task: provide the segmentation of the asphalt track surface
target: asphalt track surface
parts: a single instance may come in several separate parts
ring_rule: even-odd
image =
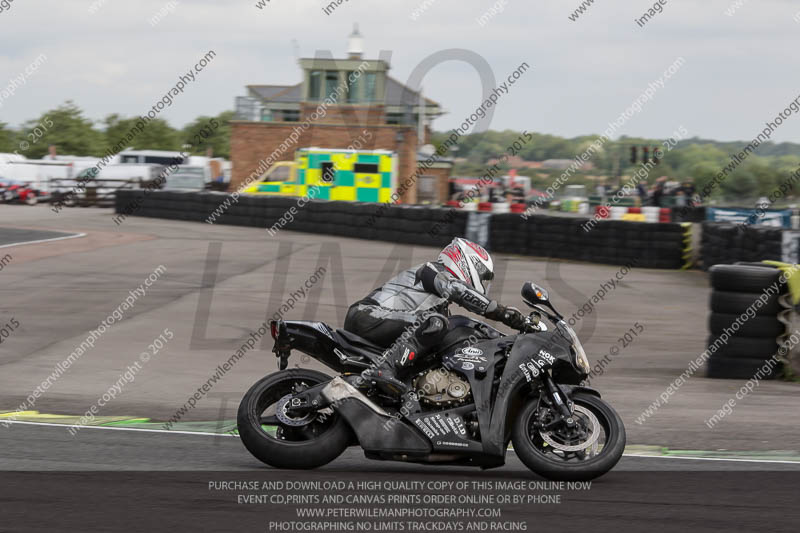
[[[313,471],[274,470],[251,459],[236,437],[153,433],[126,430],[84,429],[74,438],[62,427],[14,424],[10,430],[0,431],[0,444],[2,448],[0,496],[3,518],[0,531],[54,531],[98,530],[107,531],[276,531],[269,522],[300,521],[297,509],[310,506],[263,502],[241,503],[238,496],[259,493],[240,490],[210,490],[210,482],[235,481],[331,482],[345,479],[349,481],[438,483],[442,482],[489,482],[528,481],[536,479],[510,451],[505,467],[484,471],[462,467],[433,467],[401,463],[364,461],[358,449],[351,449],[329,465]],[[526,530],[556,528],[566,531],[701,531],[796,531],[796,522],[800,517],[796,503],[796,487],[800,479],[800,464],[793,465],[764,463],[633,457],[624,457],[615,470],[591,484],[586,490],[543,490],[535,493],[559,497],[551,503],[454,506],[499,509],[504,523],[525,524]],[[446,490],[424,489],[419,494],[449,494]],[[307,496],[319,492],[305,488],[299,492]],[[407,525],[386,531],[409,531]]]
[[[50,231],[41,231],[37,230],[2,227],[0,230],[0,248],[4,248],[31,242],[41,242],[77,237],[79,234]]]
[[[152,432],[138,430],[99,428],[83,428],[73,437],[64,427],[17,423],[8,428],[0,428],[0,447],[4,451],[0,461],[0,471],[121,471],[208,471],[212,470],[277,472],[251,456],[236,436],[220,435]],[[787,471],[800,473],[800,462],[793,463],[763,460],[722,460],[625,456],[614,471],[637,472],[674,471],[679,472],[738,472],[742,471],[765,472]],[[318,471],[403,472],[415,473],[458,472],[482,477],[481,469],[461,466],[439,466],[419,465],[399,462],[366,460],[359,448],[351,447],[342,456]],[[501,475],[534,477],[510,449],[505,467],[487,472],[497,472]]]
[[[167,272],[93,347],[36,401],[35,410],[58,415],[82,415],[165,327],[176,336],[113,401],[104,406],[99,415],[167,420],[292,292],[298,290],[318,265],[328,265],[324,280],[298,301],[287,317],[319,320],[339,326],[348,305],[398,270],[433,258],[438,250],[284,231],[270,240],[264,230],[132,217],[115,227],[110,209],[70,209],[54,215],[46,206],[2,206],[0,226],[30,231],[85,233],[84,237],[10,247],[0,278],[1,323],[15,317],[22,326],[0,345],[0,411],[13,411],[50,372],[160,264]],[[0,429],[0,531],[164,530],[185,531],[267,531],[269,519],[292,519],[293,508],[237,504],[235,495],[207,491],[207,483],[215,479],[319,480],[324,479],[477,480],[536,479],[510,451],[506,467],[490,470],[369,461],[355,448],[325,467],[312,471],[276,471],[252,459],[236,437],[87,428],[71,437],[66,427],[15,423]],[[742,387],[743,382],[692,377],[654,416],[639,424],[636,419],[704,348],[709,288],[704,273],[634,269],[577,326],[592,359],[605,355],[637,321],[646,327],[643,334],[617,354],[606,372],[592,383],[623,416],[630,444],[664,446],[676,450],[796,451],[800,430],[793,417],[800,395],[796,383],[764,382],[712,431],[703,422]],[[625,456],[613,472],[596,481],[591,491],[567,494],[560,506],[503,507],[503,519],[527,519],[528,529],[557,528],[567,531],[796,530],[798,463]],[[493,288],[495,298],[519,306],[519,287],[530,278],[548,287],[556,305],[569,317],[620,268],[505,255],[494,258],[504,272]],[[230,420],[245,389],[277,367],[267,342],[242,359],[184,418],[184,422]]]
[[[167,269],[157,282],[63,375],[37,399],[34,408],[44,414],[83,415],[166,327],[176,335],[98,415],[169,420],[262,323],[292,297],[320,264],[328,267],[325,276],[284,317],[320,320],[333,326],[342,325],[347,306],[401,269],[436,257],[437,249],[283,231],[270,238],[265,230],[136,217],[116,226],[108,209],[66,209],[55,215],[47,206],[3,206],[0,210],[0,227],[85,233],[86,237],[7,248],[13,258],[0,272],[0,323],[15,318],[22,326],[0,345],[0,411],[15,411],[49,374],[160,265]],[[743,380],[706,380],[699,371],[652,416],[640,423],[637,419],[704,349],[707,336],[708,280],[704,272],[633,269],[576,325],[592,362],[616,348],[618,353],[592,383],[619,412],[627,428],[628,443],[688,450],[793,450],[800,441],[800,427],[791,416],[800,400],[800,387],[792,383],[764,381],[711,431],[704,423],[743,387]],[[494,297],[507,304],[521,306],[519,291],[524,281],[533,279],[549,288],[554,304],[569,317],[620,271],[618,267],[497,254],[498,278],[491,289]],[[233,420],[239,399],[256,380],[277,369],[269,338],[236,363],[182,419],[186,421]],[[639,321],[644,332],[625,348],[618,340]],[[314,362],[294,355],[289,364],[326,370]]]

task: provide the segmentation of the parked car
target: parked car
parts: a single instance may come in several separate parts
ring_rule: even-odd
[[[33,188],[26,183],[14,180],[7,180],[0,178],[0,199],[6,203],[23,203],[27,205],[35,205],[42,195],[41,192]]]
[[[165,173],[165,182],[162,186],[163,190],[188,191],[200,191],[204,190],[209,186],[208,177],[208,173],[204,167],[186,166],[180,164],[174,172],[170,172]]]

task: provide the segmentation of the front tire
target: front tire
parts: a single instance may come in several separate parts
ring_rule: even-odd
[[[291,369],[274,373],[260,380],[250,388],[241,401],[237,417],[238,430],[242,441],[249,452],[264,463],[277,468],[292,469],[313,469],[329,463],[340,455],[350,443],[352,434],[348,425],[338,414],[332,411],[323,417],[315,413],[311,421],[301,421],[301,425],[286,425],[279,423],[275,427],[274,434],[262,424],[264,413],[280,405],[280,401],[298,385],[311,386],[330,381],[331,377],[316,371],[304,369]]]
[[[595,455],[591,454],[592,445],[582,451],[563,451],[546,442],[540,429],[535,424],[540,416],[540,407],[538,398],[532,398],[523,408],[517,416],[512,432],[512,440],[515,452],[522,462],[532,471],[548,479],[559,481],[586,481],[599,477],[612,469],[622,456],[627,441],[623,423],[616,411],[600,398],[584,393],[577,393],[571,398],[576,407],[576,414],[584,422],[592,424],[597,423],[598,427],[588,429],[593,433],[602,430],[603,438],[602,449],[596,440],[594,445]],[[569,448],[567,444],[562,442],[555,445]],[[548,434],[548,440],[555,442]]]

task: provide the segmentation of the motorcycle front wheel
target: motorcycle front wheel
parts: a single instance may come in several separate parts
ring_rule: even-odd
[[[554,416],[550,408],[537,398],[532,398],[517,415],[512,432],[512,442],[517,456],[532,471],[548,479],[559,481],[586,481],[599,477],[612,469],[623,455],[626,441],[625,428],[619,416],[613,408],[600,398],[584,393],[577,393],[571,398],[575,406],[573,416],[575,423],[572,427],[558,426],[552,429],[545,429]]]
[[[327,409],[298,418],[290,416],[285,410],[292,395],[306,388],[331,380],[331,377],[317,371],[302,369],[292,369],[277,372],[267,376],[252,386],[244,396],[238,409],[237,422],[240,437],[247,450],[258,459],[272,467],[290,469],[312,469],[326,464],[338,457],[348,446],[353,435],[347,423],[332,410]]]

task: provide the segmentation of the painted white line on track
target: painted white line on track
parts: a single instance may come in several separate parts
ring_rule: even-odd
[[[85,237],[87,233],[78,233],[80,234],[69,235],[67,236],[44,239],[30,241],[26,241],[15,243],[0,245],[0,248],[4,248],[17,246],[31,244],[64,240],[76,238]]]
[[[658,455],[648,455],[628,453],[623,453],[623,457],[642,458],[667,459],[705,460],[706,461],[726,461],[741,462],[764,463],[791,464],[800,466],[800,461],[769,460],[755,459],[729,458],[702,457],[680,456]],[[509,448],[509,452],[514,451],[513,448]]]
[[[623,457],[642,458],[667,459],[714,461],[787,464],[800,465],[800,461],[771,460],[763,459],[724,458],[702,457],[689,457],[661,455],[650,455],[630,454],[624,453]],[[165,430],[155,429],[122,427],[112,426],[74,426],[82,429],[98,429],[169,434],[213,436],[230,437],[238,438],[238,435],[234,435],[227,433],[219,433]],[[9,420],[4,420],[0,418],[0,424],[6,422],[10,424],[18,424],[55,427],[69,428],[73,426],[67,424],[63,424]],[[513,448],[509,448],[508,452],[514,452]]]
[[[622,456],[629,457],[657,458],[668,459],[693,460],[716,461],[742,462],[765,463],[788,464],[792,464],[800,466],[800,461],[777,460],[761,459],[726,458],[706,457],[680,456],[664,455],[660,456],[654,455],[626,454]]]
[[[169,434],[197,435],[210,436],[234,437],[238,438],[238,435],[234,435],[226,433],[196,432],[190,431],[168,430],[158,429],[138,428],[111,426],[95,426],[83,425],[75,426],[68,424],[63,424],[39,422],[35,422],[11,420],[4,420],[0,417],[0,424],[5,423],[41,426],[58,427],[67,429],[74,427],[81,429],[98,429],[141,432]]]
[[[67,428],[76,427],[82,429],[109,429],[119,431],[138,431],[144,433],[166,433],[174,435],[204,435],[210,437],[230,437],[239,438],[239,436],[228,433],[210,433],[206,431],[174,431],[166,429],[131,428],[115,426],[74,426],[67,424],[55,424],[48,422],[27,422],[20,420],[4,420],[0,418],[0,423],[7,422],[10,424],[24,424],[32,426],[45,426]],[[771,463],[793,465],[800,465],[800,461],[785,461],[769,459],[739,459],[719,457],[683,457],[675,455],[641,455],[633,453],[623,453],[622,457],[632,457],[648,459],[684,459],[688,461],[728,461],[742,463]],[[510,452],[514,451],[513,448],[508,448]]]

